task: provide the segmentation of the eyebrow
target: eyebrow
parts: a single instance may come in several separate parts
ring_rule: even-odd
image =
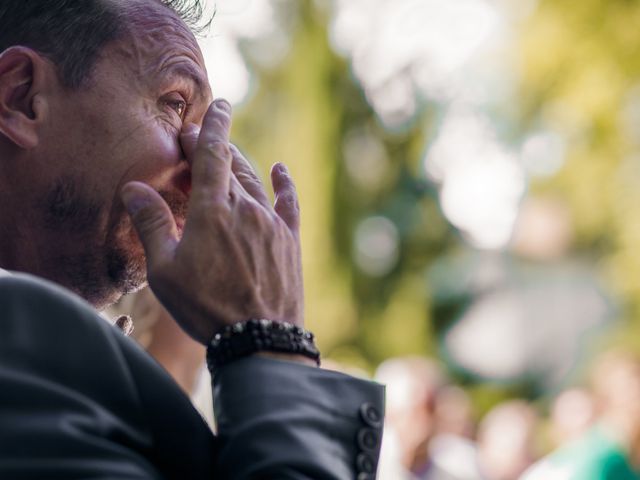
[[[202,74],[201,70],[190,63],[186,62],[179,62],[161,68],[161,73],[171,78],[179,78],[194,84],[195,88],[195,93],[205,101],[210,101],[212,96],[208,80]]]

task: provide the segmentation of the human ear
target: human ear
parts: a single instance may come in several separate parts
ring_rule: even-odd
[[[48,71],[52,67],[38,53],[31,49],[20,46],[14,46],[0,53],[0,134],[22,149],[32,149],[38,144],[38,126],[44,113],[45,104],[40,94]]]

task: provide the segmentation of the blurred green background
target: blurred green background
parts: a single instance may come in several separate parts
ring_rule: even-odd
[[[486,0],[219,0],[212,30],[202,42],[215,95],[228,97],[235,105],[233,139],[267,179],[271,163],[286,162],[297,184],[303,213],[302,233],[307,326],[316,333],[324,356],[371,373],[380,361],[397,355],[422,354],[439,357],[472,395],[479,413],[507,396],[542,398],[578,376],[594,352],[613,344],[640,349],[640,40],[640,3],[636,0]]]

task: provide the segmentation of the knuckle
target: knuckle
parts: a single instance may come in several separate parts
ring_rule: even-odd
[[[135,216],[135,221],[139,229],[146,233],[168,228],[170,225],[170,220],[165,215],[161,215],[149,209],[143,209]]]
[[[214,115],[215,117],[219,117],[230,118],[231,116],[231,108],[228,104],[224,106],[220,104],[216,104],[214,108],[210,110]]]
[[[194,219],[192,223],[201,226],[205,225],[210,219],[226,221],[230,211],[230,200],[227,195],[221,194],[205,189],[198,195],[192,195],[192,207],[190,210]]]
[[[284,194],[288,193],[291,194],[296,194],[296,189],[295,185],[289,176],[285,178],[280,178],[277,183],[278,183],[279,191],[283,193]]]
[[[252,175],[245,171],[239,171],[235,174],[239,181],[243,183],[254,183],[255,179]]]
[[[263,217],[263,209],[258,205],[254,202],[250,201],[244,201],[238,205],[241,215],[246,218],[254,220]]]
[[[235,174],[237,179],[243,186],[254,187],[258,187],[262,185],[258,178],[253,174],[249,172],[245,171],[240,171]]]
[[[288,170],[284,169],[279,169],[275,171],[277,178],[284,184],[293,184],[293,179]]]
[[[240,169],[244,171],[249,174],[256,176],[255,170],[252,164],[245,158],[241,154],[237,153],[232,150],[234,154],[234,159],[237,163]]]
[[[207,142],[200,147],[207,155],[213,156],[217,158],[226,159],[230,158],[230,150],[228,144],[225,142],[216,140],[216,141]]]
[[[227,114],[219,111],[212,121],[214,128],[227,130],[230,127],[231,117]]]
[[[291,191],[281,193],[278,197],[278,203],[284,206],[298,208],[298,201],[295,192]]]

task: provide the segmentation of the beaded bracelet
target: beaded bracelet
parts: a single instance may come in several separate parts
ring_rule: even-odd
[[[312,333],[290,323],[261,319],[253,319],[227,326],[220,332],[216,334],[210,342],[207,349],[207,366],[212,373],[218,368],[237,359],[262,351],[301,355],[313,360],[320,366],[320,353],[314,343],[314,337]]]

